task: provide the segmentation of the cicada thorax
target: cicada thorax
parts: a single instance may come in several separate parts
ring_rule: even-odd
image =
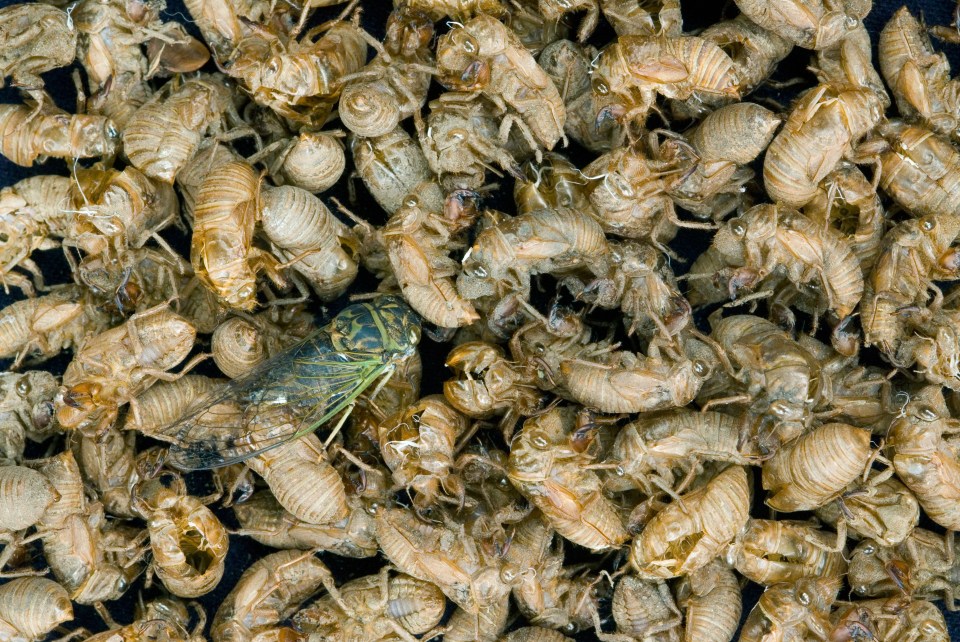
[[[379,297],[376,304],[364,304],[352,306],[342,311],[333,321],[329,339],[334,349],[345,352],[394,353],[406,356],[419,340],[420,326],[418,316],[401,300],[393,296]]]

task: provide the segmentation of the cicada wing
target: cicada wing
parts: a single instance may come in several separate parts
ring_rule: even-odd
[[[289,358],[282,361],[269,360],[248,374],[227,384],[199,406],[198,410],[179,420],[175,428],[176,440],[169,450],[168,461],[182,471],[215,468],[242,461],[314,430],[348,405],[385,370],[387,365],[381,354],[333,352],[321,353],[283,354]]]

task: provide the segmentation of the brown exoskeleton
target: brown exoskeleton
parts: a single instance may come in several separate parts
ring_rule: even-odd
[[[602,550],[620,545],[627,540],[628,535],[613,504],[601,492],[601,479],[596,473],[583,467],[591,459],[588,454],[577,450],[573,440],[578,411],[573,407],[557,407],[539,416],[528,419],[512,443],[508,472],[510,480],[527,498],[539,508],[550,523],[561,535],[573,542],[593,550]]]
[[[831,616],[831,622],[834,627],[830,634],[832,639],[855,639],[859,638],[885,640],[895,639],[904,635],[915,637],[919,640],[934,642],[945,642],[951,638],[941,609],[927,600],[912,600],[901,597],[894,598],[841,603]]]
[[[703,486],[683,495],[658,513],[631,544],[630,562],[640,577],[648,579],[667,579],[689,573],[705,566],[716,557],[725,546],[730,543],[747,522],[751,491],[748,477],[743,467],[734,465],[726,468]]]
[[[511,529],[509,545],[504,554],[508,572],[519,575],[520,581],[511,591],[521,613],[533,624],[551,627],[571,634],[589,628],[595,623],[600,600],[610,595],[595,575],[576,566],[564,567],[564,548],[550,524],[539,511],[535,511]]]
[[[122,526],[114,526],[105,520],[102,504],[86,500],[84,482],[73,454],[69,450],[52,458],[35,462],[37,470],[44,475],[60,498],[47,509],[36,528],[43,542],[44,554],[56,578],[69,592],[70,598],[82,604],[90,604],[119,598],[143,570],[138,530]]]
[[[500,143],[505,144],[511,129],[516,125],[533,150],[552,149],[563,136],[563,128],[566,116],[564,106],[556,87],[515,35],[503,24],[491,16],[480,15],[460,27],[456,27],[439,39],[437,47],[437,64],[443,84],[451,89],[478,92],[492,100],[505,115],[500,126]]]
[[[384,461],[391,471],[396,485],[410,491],[414,507],[421,510],[439,501],[462,503],[464,492],[462,482],[453,470],[455,445],[458,439],[467,429],[467,420],[444,400],[442,395],[431,395],[423,398],[403,411],[386,418],[379,426],[380,448]]]
[[[415,140],[401,128],[397,127],[389,133],[372,138],[351,137],[350,146],[357,171],[369,191],[388,214],[392,214],[399,209],[407,195],[414,194],[429,211],[443,211],[444,195],[429,166],[423,152]]]
[[[501,0],[407,0],[403,4],[415,10],[424,12],[435,21],[440,20],[446,17],[459,21],[465,20],[480,14],[486,14],[499,17],[508,11],[507,4]]]
[[[466,533],[463,526],[449,523],[432,524],[421,521],[412,511],[396,508],[383,508],[376,514],[377,538],[382,552],[399,570],[421,580],[434,583],[445,595],[459,606],[463,613],[458,619],[468,620],[459,626],[469,627],[473,639],[479,639],[482,631],[487,637],[492,628],[494,639],[507,621],[510,587],[502,570],[504,563],[493,551],[486,550],[477,540]]]
[[[572,639],[555,630],[542,627],[531,626],[513,630],[509,633],[500,639],[500,642],[572,642]]]
[[[960,123],[960,81],[950,78],[950,65],[945,55],[935,51],[923,26],[905,5],[895,13],[880,32],[878,44],[878,57],[882,73],[891,89],[900,114],[907,119],[917,118],[933,130],[945,136],[958,137],[957,127]]]
[[[181,197],[181,213],[185,220],[190,224],[193,220],[199,188],[209,172],[230,162],[242,160],[240,156],[231,147],[222,144],[215,138],[208,138],[200,142],[196,151],[186,158],[180,170],[176,172],[175,182]]]
[[[342,478],[328,460],[326,452],[316,434],[308,434],[261,453],[245,461],[247,465],[265,480],[280,504],[299,519],[312,524],[325,525],[336,523],[347,517],[349,510],[346,500],[346,492]]]
[[[568,40],[557,40],[544,48],[539,57],[538,62],[557,87],[564,104],[567,116],[564,128],[566,135],[589,150],[599,153],[609,151],[615,142],[623,139],[623,133],[615,121],[608,120],[598,125],[596,119],[600,106],[591,86],[591,61],[597,56],[594,47],[580,45]]]
[[[74,615],[69,596],[64,588],[52,580],[38,577],[25,577],[11,580],[0,586],[0,639],[30,642],[42,640],[60,624],[73,619]]]
[[[28,91],[37,102],[42,102],[45,96],[41,74],[56,68],[72,64],[77,53],[77,31],[68,12],[55,7],[39,3],[18,3],[8,5],[0,9],[0,78],[0,87],[7,77],[11,77],[13,85]]]
[[[149,177],[171,183],[199,150],[205,135],[212,133],[220,134],[226,131],[224,114],[235,116],[230,92],[219,75],[191,79],[181,83],[169,82],[132,115],[123,131],[123,149],[131,163]]]
[[[30,468],[12,464],[0,466],[0,531],[7,533],[25,530],[38,523],[50,505],[59,499],[59,493],[42,474]]]
[[[960,182],[954,169],[960,165],[960,152],[945,138],[925,128],[894,120],[885,122],[878,128],[888,146],[880,155],[880,186],[907,211],[915,216],[955,217],[960,201]]]
[[[247,93],[258,103],[270,108],[279,115],[300,124],[316,128],[323,125],[341,92],[344,78],[360,70],[366,61],[367,43],[359,27],[359,14],[355,14],[353,21],[336,20],[314,27],[297,40],[284,30],[270,25],[257,26],[246,31],[221,63],[226,74],[238,80]]]
[[[457,289],[463,297],[471,300],[489,297],[498,302],[511,293],[524,300],[529,297],[532,276],[541,273],[560,275],[585,268],[597,276],[605,276],[609,268],[609,247],[602,229],[587,213],[567,207],[538,210],[503,220],[496,225],[483,230],[463,259],[463,271],[457,281]]]
[[[719,22],[707,27],[700,36],[715,43],[731,58],[736,75],[740,95],[745,96],[753,91],[771,76],[779,62],[788,55],[793,48],[793,43],[749,19],[746,15],[741,14],[732,19]],[[730,99],[722,96],[705,96],[704,105],[708,107],[715,107]],[[690,101],[685,101],[679,115],[691,112],[695,114],[702,112],[703,106],[699,106]],[[673,109],[676,113],[679,105],[674,102]]]
[[[78,58],[85,71],[91,96],[90,104],[93,112],[110,117],[122,132],[136,110],[150,98],[152,91],[147,82],[148,62],[140,46],[153,36],[159,36],[164,40],[174,41],[174,38],[162,32],[163,26],[159,18],[161,4],[153,2],[132,2],[128,0],[84,0],[71,8],[70,15],[78,33]]]
[[[197,277],[230,307],[242,310],[252,310],[256,305],[256,273],[262,269],[282,288],[286,283],[277,271],[277,259],[252,245],[254,228],[258,218],[259,182],[251,165],[237,160],[218,167],[208,173],[199,187],[195,207],[191,259]]]
[[[741,633],[740,642],[758,642],[771,639],[818,639],[825,640],[832,629],[829,618],[831,609],[842,584],[838,577],[825,578],[803,578],[791,583],[779,583],[768,586],[747,618]]]
[[[122,626],[116,623],[111,623],[111,629],[86,638],[84,642],[203,642],[202,632],[206,624],[206,614],[195,601],[190,604],[191,608],[175,597],[168,595],[163,595],[145,604],[141,601],[137,606],[134,622]],[[188,628],[191,623],[192,615],[196,621],[192,630]],[[99,612],[106,612],[103,607]]]
[[[152,568],[169,591],[181,597],[196,597],[212,591],[223,576],[229,543],[226,530],[215,515],[197,498],[186,494],[186,488],[181,478],[171,473],[163,473],[158,477],[141,481],[134,487],[131,507],[134,512],[146,520],[153,557]],[[165,477],[171,477],[170,486],[165,481]]]
[[[804,206],[803,213],[816,223],[832,227],[846,235],[849,243],[860,263],[861,269],[865,277],[870,274],[880,252],[883,236],[888,226],[888,218],[878,193],[857,166],[842,160],[838,167],[821,181],[816,196]]]
[[[648,36],[626,35],[620,37],[602,51],[593,70],[593,90],[601,107],[596,117],[599,125],[611,118],[626,124],[636,122],[643,123],[650,110],[655,108],[657,95],[679,100],[739,97],[737,74],[731,58],[713,42],[697,36]]]
[[[938,386],[928,386],[914,394],[899,416],[890,427],[889,444],[894,468],[898,476],[915,495],[925,513],[934,521],[952,530],[960,526],[960,513],[957,509],[960,496],[960,463],[957,459],[957,441],[954,435],[960,433],[960,422],[952,418],[944,399],[942,389]]]
[[[163,24],[146,42],[147,78],[166,77],[181,73],[188,73],[200,70],[212,57],[206,45],[189,34],[181,24],[176,22],[169,22]]]
[[[434,34],[433,22],[424,13],[404,8],[393,11],[387,19],[386,36],[378,55],[359,72],[348,77],[338,104],[339,116],[344,125],[358,136],[373,137],[389,133],[403,120],[419,112],[425,102],[430,83],[433,63],[433,52],[429,46]]]
[[[81,431],[88,436],[95,436],[113,424],[121,405],[131,402],[131,412],[138,413],[135,397],[158,380],[175,380],[206,356],[192,360],[180,374],[172,374],[167,371],[184,360],[192,349],[196,334],[194,327],[164,306],[132,315],[122,326],[107,331],[86,340],[64,372],[61,390],[56,399],[56,418],[64,428]]]
[[[297,630],[314,637],[332,642],[350,642],[354,640],[412,640],[439,624],[446,608],[446,600],[442,592],[434,584],[402,574],[391,575],[389,567],[385,567],[380,573],[357,578],[339,587],[339,600],[330,595],[326,595],[297,612],[293,618]],[[347,608],[341,608],[340,603],[345,604]]]
[[[502,349],[495,345],[481,342],[468,342],[458,345],[448,354],[446,364],[457,373],[457,378],[444,382],[444,395],[449,403],[467,416],[480,419],[501,415],[500,425],[505,434],[511,434],[518,417],[531,416],[542,410],[546,402],[546,396],[538,390],[533,373],[506,359]]]
[[[222,372],[230,378],[237,378],[249,372],[254,366],[271,357],[304,338],[315,330],[312,317],[298,305],[284,308],[274,307],[252,317],[242,316],[231,317],[218,326],[211,337],[211,350],[214,361]]]
[[[584,169],[584,174],[590,181],[586,189],[592,209],[586,212],[595,217],[605,232],[634,239],[645,239],[666,252],[665,244],[675,236],[680,221],[675,212],[673,202],[667,192],[668,181],[662,170],[669,172],[673,168],[665,168],[661,162],[650,159],[638,144],[627,147],[619,147],[597,158]],[[704,227],[701,223],[683,223],[683,226]]]
[[[919,523],[920,509],[916,496],[895,477],[878,482],[873,479],[855,481],[833,502],[823,505],[816,510],[817,517],[830,524],[837,530],[839,539],[843,532],[858,538],[872,539],[884,546],[893,546],[903,541]]]
[[[292,26],[287,15],[288,7],[271,5],[267,0],[185,0],[184,5],[203,37],[217,59],[228,58],[244,36],[256,30],[259,23],[272,21],[288,28]],[[312,0],[304,4],[305,9],[331,3],[326,0]]]
[[[59,387],[59,380],[48,372],[38,370],[21,373],[7,372],[0,375],[0,464],[8,465],[22,463],[27,438],[33,441],[42,441],[53,435],[58,429],[54,420],[54,406],[53,401]]]
[[[78,280],[88,288],[94,299],[105,311],[115,316],[125,316],[152,308],[178,298],[186,289],[191,271],[189,264],[177,255],[151,247],[129,248],[122,247],[116,249],[105,247],[104,253],[86,255],[75,270]],[[111,243],[120,239],[97,236],[96,244],[104,240]]]
[[[78,169],[74,174],[73,204],[77,207],[69,213],[68,240],[65,244],[79,248],[89,254],[99,255],[110,249],[122,254],[124,248],[139,249],[158,232],[171,224],[179,216],[179,204],[172,186],[148,177],[134,167],[127,167],[121,172],[96,166],[88,170]]]
[[[870,446],[870,431],[840,423],[828,423],[808,432],[785,444],[763,465],[763,488],[771,493],[765,502],[776,510],[786,512],[814,509],[838,497],[848,485],[867,470],[873,456]]]
[[[67,114],[51,103],[40,106],[28,104],[23,105],[11,104],[0,104],[0,153],[14,163],[26,167],[31,167],[38,158],[41,162],[49,158],[75,158],[112,157],[117,151],[121,139],[114,123],[105,116],[82,114]]]
[[[636,642],[640,640],[656,640],[666,642],[679,642],[683,634],[682,623],[682,615],[675,602],[666,583],[662,580],[644,579],[635,575],[624,575],[617,584],[612,601],[612,614],[617,626],[616,633],[602,633],[599,627],[599,617],[597,621],[597,637],[604,642]]]
[[[468,446],[459,456],[457,462],[458,472],[465,485],[467,496],[466,500],[472,508],[471,514],[465,516],[463,523],[466,532],[479,541],[487,549],[497,550],[507,564],[518,561],[508,553],[512,540],[532,531],[520,527],[520,523],[535,513],[535,509],[519,491],[510,482],[508,474],[509,454],[501,450],[474,443]],[[523,544],[518,552],[519,557],[526,555],[521,551],[530,549],[530,544]],[[516,573],[507,573],[511,578],[516,579]],[[542,531],[533,529],[538,535],[543,535]]]
[[[271,177],[277,182],[300,188],[312,193],[325,192],[339,181],[345,169],[346,158],[340,132],[315,132],[303,131],[296,137],[287,140],[271,158],[267,164]],[[272,146],[266,146],[261,153],[265,152]]]
[[[821,84],[802,95],[792,110],[781,131],[772,141],[765,156],[763,177],[766,190],[773,200],[792,207],[802,207],[816,195],[817,185],[832,171],[843,156],[853,156],[853,145],[876,126],[882,117],[883,105],[877,94],[871,90]]]
[[[899,364],[898,354],[907,336],[906,331],[910,317],[901,312],[915,307],[925,307],[933,280],[957,279],[960,274],[960,262],[956,259],[957,250],[951,247],[960,234],[960,219],[952,215],[942,215],[904,221],[889,231],[884,237],[880,254],[873,269],[865,283],[864,297],[860,309],[866,345],[876,345],[888,358]]]
[[[343,293],[357,275],[357,252],[359,241],[349,228],[338,220],[326,207],[321,200],[302,188],[291,186],[283,186],[274,188],[264,187],[259,194],[259,214],[264,232],[272,242],[276,256],[306,278],[322,300],[332,299]]]
[[[559,39],[568,38],[570,31],[566,21],[549,20],[544,18],[539,11],[539,0],[508,0],[508,10],[502,19],[511,31],[517,36],[524,47],[531,55],[536,56],[549,44]],[[497,14],[489,12],[491,16]]]
[[[744,465],[756,463],[758,455],[743,450],[739,442],[739,423],[735,417],[713,411],[697,412],[684,407],[645,416],[624,426],[618,433],[608,456],[608,463],[616,465],[615,474],[608,477],[607,486],[611,491],[624,491],[633,488],[640,490],[646,495],[654,495],[674,485],[674,480],[699,470],[703,462],[714,461]]]
[[[842,577],[846,572],[846,562],[843,556],[844,551],[830,552],[834,535],[818,529],[812,523],[782,520],[767,520],[751,519],[727,552],[727,559],[742,574],[751,580],[768,586],[780,582],[792,582],[804,577]]]
[[[27,178],[0,190],[0,232],[4,235],[0,237],[0,278],[7,293],[10,285],[18,287],[29,297],[45,287],[40,269],[30,257],[34,251],[51,249],[60,245],[57,239],[69,235],[68,217],[64,210],[69,209],[72,183],[68,176],[42,175]],[[29,275],[15,271],[16,267],[26,271]]]
[[[514,184],[514,197],[518,213],[522,214],[546,208],[564,207],[589,210],[591,206],[588,197],[589,180],[580,169],[564,156],[555,152],[546,152],[542,163],[528,162],[522,166],[523,176]]]
[[[742,215],[731,219],[716,232],[711,249],[700,257],[691,268],[691,274],[697,275],[690,298],[694,305],[737,297],[744,291],[750,292],[766,283],[777,285],[777,280],[785,278],[794,286],[812,298],[811,306],[817,311],[831,310],[838,320],[843,320],[854,311],[864,292],[864,281],[859,262],[843,235],[834,229],[816,225],[812,220],[794,210],[781,206],[764,204],[753,207]],[[718,290],[721,285],[727,292],[711,291],[708,279],[712,279]]]
[[[576,36],[580,42],[586,41],[597,27],[600,17],[600,0],[539,0],[538,5],[540,13],[546,21],[561,21],[569,14],[584,11],[586,12],[582,19]]]
[[[846,34],[834,47],[817,50],[815,64],[813,68],[820,82],[841,86],[864,88],[874,92],[884,107],[890,107],[890,98],[880,76],[872,62],[872,46],[870,34],[862,24]]]
[[[284,509],[268,490],[256,492],[247,500],[234,505],[234,511],[242,529],[235,534],[246,535],[267,546],[280,549],[319,550],[329,551],[344,557],[362,558],[375,556],[378,549],[374,534],[374,518],[365,510],[351,510],[347,518],[334,524],[326,525],[310,524],[299,519]]]
[[[246,642],[277,630],[278,637],[267,639],[298,640],[303,638],[291,628],[281,626],[281,622],[295,613],[299,605],[324,586],[332,596],[339,598],[331,573],[325,564],[311,551],[290,550],[277,552],[258,559],[244,571],[234,588],[221,602],[211,626],[211,637],[214,642]]]
[[[380,231],[395,277],[408,303],[427,320],[441,327],[452,328],[470,324],[480,318],[472,304],[458,293],[453,279],[459,274],[460,266],[447,256],[449,252],[461,245],[462,221],[452,220],[441,213],[427,210],[420,199],[411,194]]]
[[[839,2],[833,2],[829,0],[788,0],[772,5],[760,0],[736,0],[737,7],[753,21],[797,45],[809,49],[822,49],[830,47],[860,25],[860,20],[864,18],[871,8],[871,3],[860,0],[843,0]]]
[[[951,537],[917,527],[905,540],[895,546],[887,547],[869,539],[860,542],[852,552],[849,569],[848,581],[854,593],[861,596],[876,597],[904,596],[922,599],[936,599],[943,597],[949,610],[955,610],[954,597],[956,586],[958,551]]]
[[[222,381],[199,375],[186,375],[173,381],[161,381],[137,396],[137,403],[141,411],[138,416],[131,412],[126,415],[123,425],[123,430],[136,430],[154,439],[171,443],[177,435],[163,431],[185,414],[194,401],[210,393],[222,384]]]
[[[684,627],[686,640],[701,640],[705,642],[721,642],[731,639],[739,625],[743,602],[738,580],[728,565],[719,558],[706,566],[681,579],[676,589],[676,600],[679,607],[685,611]]]
[[[656,146],[655,157],[667,165],[679,168],[676,180],[667,179],[666,193],[681,207],[700,216],[720,220],[743,203],[743,186],[753,178],[753,172],[747,167],[768,145],[781,122],[781,118],[758,104],[743,102],[722,107],[705,117],[695,129],[683,138],[668,136]]]
[[[575,292],[579,298],[589,303],[605,308],[620,307],[625,317],[624,322],[628,335],[636,334],[644,338],[658,337],[668,341],[678,336],[690,324],[692,312],[690,305],[680,292],[666,256],[651,245],[636,241],[626,240],[622,241],[610,241],[612,271],[607,277],[594,280]],[[572,282],[567,280],[568,288]]]
[[[825,378],[818,358],[772,322],[751,315],[735,315],[721,319],[712,319],[713,331],[711,336],[721,345],[732,364],[740,369],[732,376],[740,385],[734,383],[723,374],[706,386],[701,395],[701,404],[705,408],[732,402],[745,402],[754,416],[761,418],[758,426],[749,426],[750,452],[768,453],[777,449],[780,444],[790,440],[804,432],[813,412],[823,400]],[[725,396],[715,397],[721,390]],[[712,396],[716,401],[707,401]]]
[[[654,36],[662,34],[673,36],[680,35],[682,31],[682,19],[679,0],[656,0],[652,2],[644,0],[599,0],[604,16],[614,29],[618,35],[639,35]]]
[[[440,99],[430,102],[428,115],[423,123],[417,122],[419,140],[425,159],[444,187],[456,189],[480,189],[486,182],[486,173],[495,164],[515,177],[521,175],[517,162],[511,152],[523,152],[510,140],[505,143],[498,142],[498,126],[494,104],[484,97],[478,97],[468,92],[451,92],[443,93]]]
[[[123,518],[132,518],[137,516],[131,509],[131,495],[134,485],[140,481],[137,453],[135,447],[136,435],[131,432],[123,433],[111,427],[96,438],[89,438],[81,435],[73,444],[73,450],[83,476],[96,492],[97,497],[108,514]],[[144,464],[150,454],[144,451]]]
[[[617,349],[618,345],[605,340],[591,342],[592,330],[580,316],[555,305],[548,317],[536,318],[513,333],[510,343],[513,358],[536,374],[536,385],[545,390],[555,392],[563,397],[604,413],[624,413],[643,412],[686,405],[696,396],[704,382],[712,376],[715,356],[710,347],[696,339],[688,336],[677,342],[650,341],[646,354]]]
[[[393,374],[373,398],[373,389],[369,388],[358,396],[357,405],[351,413],[345,429],[345,447],[362,458],[363,453],[369,453],[373,459],[379,459],[379,423],[387,417],[400,412],[420,398],[420,388],[422,376],[422,361],[418,352],[414,352],[411,356],[398,364]]]
[[[0,358],[15,358],[14,365],[18,365],[29,357],[31,361],[48,359],[60,353],[63,349],[76,346],[85,340],[87,336],[100,333],[109,327],[110,318],[80,286],[66,286],[44,296],[15,302],[6,306],[0,313]]]

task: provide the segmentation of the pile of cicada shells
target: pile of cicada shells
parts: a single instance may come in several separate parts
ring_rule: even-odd
[[[878,35],[878,72],[864,22],[871,0],[736,0],[724,21],[685,33],[677,0],[407,0],[394,8],[255,0],[186,0],[185,26],[161,16],[162,0],[80,0],[69,5],[17,4],[0,8],[0,71],[22,98],[0,106],[0,153],[18,166],[64,158],[65,175],[37,175],[0,190],[0,278],[25,296],[0,311],[0,355],[13,363],[0,379],[0,565],[0,640],[38,640],[67,634],[89,640],[340,641],[410,640],[606,641],[949,640],[937,599],[950,608],[960,579],[960,395],[960,271],[960,85],[919,17],[902,8]],[[382,386],[369,386],[329,445],[330,427],[211,473],[179,473],[165,456],[174,422],[210,392],[315,331],[321,305],[370,298],[373,290],[400,295],[422,317],[427,338]],[[798,47],[803,78],[790,105],[759,99],[780,62]],[[76,63],[79,113],[66,113],[49,96],[40,74]],[[46,284],[36,251],[67,257],[72,283]],[[112,632],[90,634],[69,621],[93,604]],[[370,575],[343,577],[336,557],[382,559]],[[66,369],[34,369],[66,350],[73,351]],[[358,381],[316,382],[318,405],[335,385],[363,387]],[[228,552],[240,546],[276,551],[251,561]],[[763,592],[748,615],[741,594]],[[936,36],[958,41],[956,27],[940,26]]]

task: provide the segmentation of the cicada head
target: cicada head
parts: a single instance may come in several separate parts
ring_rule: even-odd
[[[419,318],[403,300],[394,296],[383,296],[370,301],[349,306],[336,316],[332,324],[331,341],[338,351],[353,352],[383,353],[401,358],[411,355],[420,340],[421,328]]]

